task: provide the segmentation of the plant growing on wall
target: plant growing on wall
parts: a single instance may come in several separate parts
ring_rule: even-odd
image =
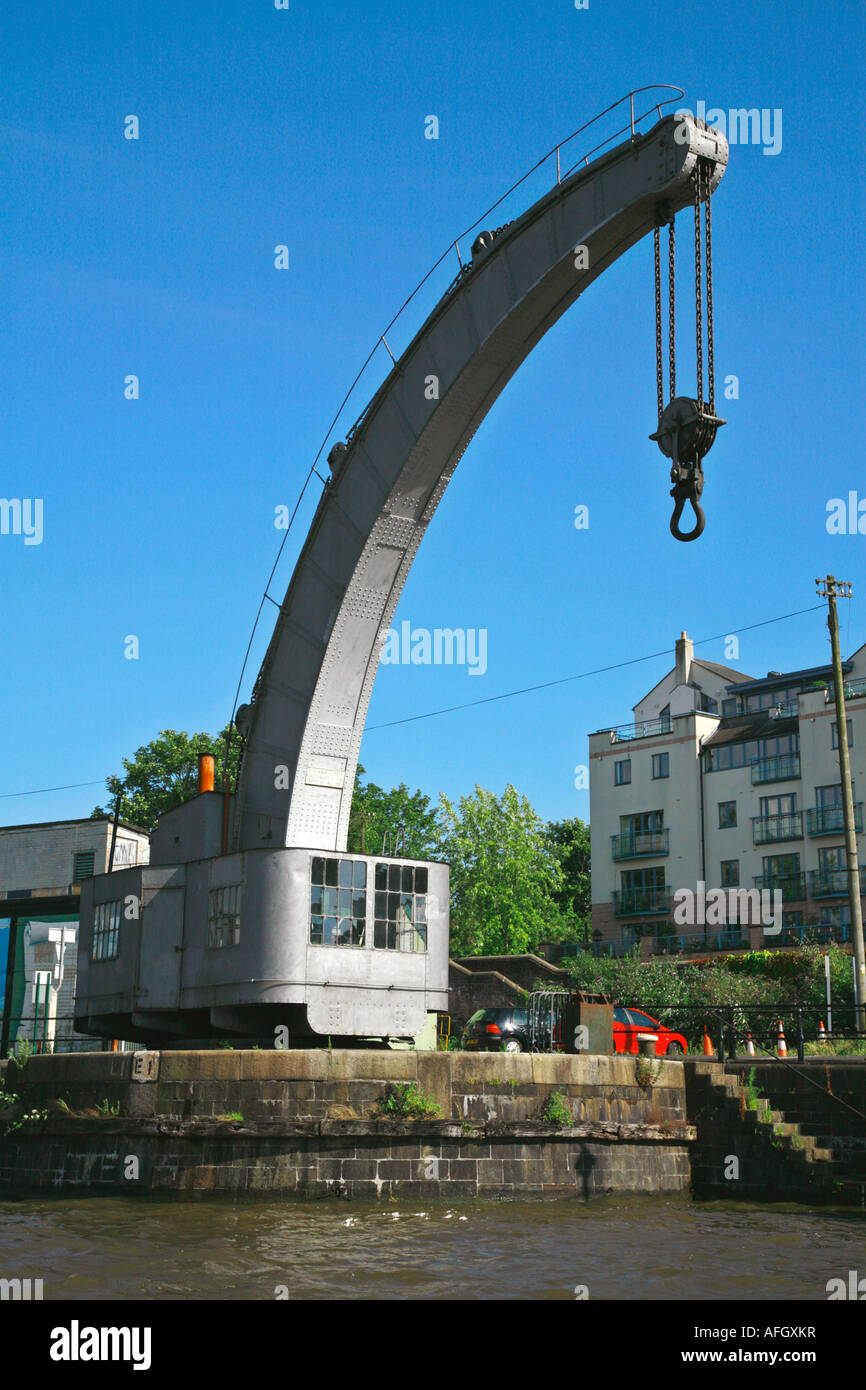
[[[390,1116],[414,1119],[441,1115],[440,1107],[420,1091],[416,1082],[407,1083],[389,1083],[380,1104],[383,1113]]]
[[[539,1119],[543,1122],[558,1127],[572,1126],[573,1118],[570,1107],[563,1092],[556,1091],[548,1094],[539,1111]]]

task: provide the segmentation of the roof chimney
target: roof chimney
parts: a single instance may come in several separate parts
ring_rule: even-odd
[[[687,637],[687,633],[682,630],[680,639],[677,640],[675,649],[676,655],[676,685],[687,685],[689,681],[694,648],[692,640]]]

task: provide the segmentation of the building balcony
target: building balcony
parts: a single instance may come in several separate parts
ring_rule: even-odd
[[[806,900],[806,889],[805,876],[802,872],[795,874],[770,874],[754,876],[753,882],[757,889],[773,892],[781,890],[783,902]]]
[[[671,720],[669,715],[652,720],[620,726],[611,730],[613,742],[622,742],[667,734],[671,732]]]
[[[849,888],[849,880],[848,869],[834,869],[809,871],[811,898],[818,899],[833,897],[848,896]]]
[[[763,784],[800,778],[800,753],[792,753],[773,756],[755,760],[751,765],[751,779],[753,784]]]
[[[669,854],[669,829],[664,829],[659,831],[633,834],[625,833],[611,836],[612,850],[612,858],[616,861],[652,856],[665,856]]]
[[[614,916],[643,915],[670,911],[672,903],[672,891],[669,885],[658,887],[626,889],[613,892]]]
[[[808,837],[815,837],[831,834],[844,834],[844,815],[842,806],[821,808],[813,808],[806,811]],[[854,808],[854,817],[856,833],[862,832],[863,826],[863,803],[855,803]]]
[[[753,844],[757,846],[763,844],[802,839],[803,835],[802,820],[802,812],[778,814],[765,817],[752,817]]]

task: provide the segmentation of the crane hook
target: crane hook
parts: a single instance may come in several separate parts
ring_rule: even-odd
[[[703,488],[703,476],[699,468],[693,471],[680,468],[680,473],[685,475],[676,480],[670,494],[675,500],[676,505],[670,521],[670,531],[677,540],[685,542],[697,539],[703,532],[705,525],[705,515],[699,501]],[[688,500],[691,504],[696,520],[694,528],[688,532],[681,530],[679,525],[685,505]]]

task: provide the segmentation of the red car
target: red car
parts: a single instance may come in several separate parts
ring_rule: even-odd
[[[614,1045],[615,1052],[637,1054],[639,1050],[638,1039],[640,1034],[652,1033],[656,1035],[656,1056],[683,1056],[687,1051],[687,1041],[683,1035],[670,1030],[647,1014],[634,1008],[615,1007],[613,1027]]]

